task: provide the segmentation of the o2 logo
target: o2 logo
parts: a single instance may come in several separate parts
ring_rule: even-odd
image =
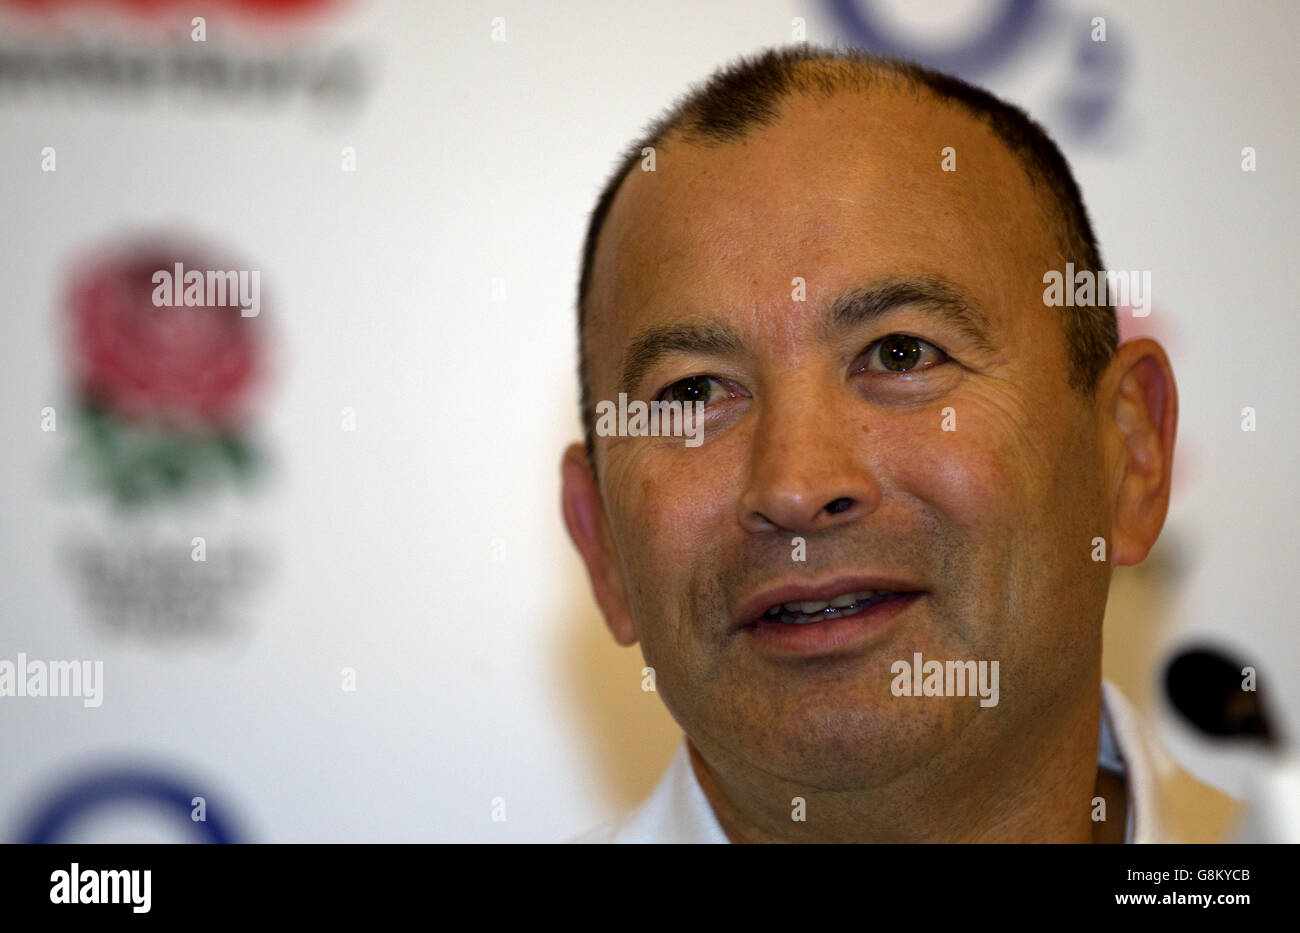
[[[1010,65],[1018,54],[1030,41],[1064,44],[1067,71],[1058,81],[1044,110],[1055,128],[1076,141],[1105,144],[1103,135],[1117,113],[1127,69],[1128,58],[1118,29],[1103,33],[1106,41],[1098,41],[1092,13],[1069,12],[1043,0],[997,0],[996,10],[974,32],[948,44],[923,43],[892,28],[880,14],[881,0],[824,0],[837,25],[850,43],[872,53],[909,59],[937,70],[974,82]]]
[[[123,768],[92,773],[60,789],[39,811],[18,841],[29,844],[64,843],[80,822],[89,820],[115,808],[129,807],[135,809],[146,807],[159,813],[170,827],[174,825],[197,842],[225,844],[238,841],[228,819],[221,815],[221,808],[213,808],[211,795],[203,798],[201,819],[196,819],[196,782],[182,782],[171,775],[131,768]]]

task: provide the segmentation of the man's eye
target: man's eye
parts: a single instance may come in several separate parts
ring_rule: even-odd
[[[926,341],[906,334],[891,334],[881,339],[868,348],[866,365],[857,371],[893,373],[905,373],[927,368],[945,362],[949,359],[945,353]]]
[[[714,399],[714,390],[724,388],[717,378],[705,375],[695,375],[678,381],[667,387],[659,396],[659,401],[690,403],[698,401],[707,404]]]

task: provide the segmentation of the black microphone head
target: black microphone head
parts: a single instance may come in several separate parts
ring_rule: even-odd
[[[1274,746],[1276,737],[1265,712],[1265,705],[1261,699],[1257,676],[1249,678],[1243,671],[1245,665],[1211,646],[1199,646],[1179,652],[1167,665],[1164,678],[1166,694],[1173,707],[1201,732],[1217,738],[1243,738]]]

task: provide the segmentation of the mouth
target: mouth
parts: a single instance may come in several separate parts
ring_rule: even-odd
[[[777,622],[793,625],[808,625],[856,615],[888,601],[914,595],[916,593],[882,590],[865,590],[838,595],[827,601],[793,601],[774,605],[767,609],[756,622]]]
[[[809,656],[836,653],[874,643],[890,628],[890,623],[927,592],[911,581],[873,577],[841,578],[823,583],[796,582],[765,589],[743,603],[735,617],[739,622],[734,632],[753,638],[767,650],[786,656]]]

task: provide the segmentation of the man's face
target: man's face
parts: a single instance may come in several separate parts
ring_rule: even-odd
[[[1015,158],[977,120],[928,99],[879,91],[872,98],[793,99],[780,122],[735,143],[703,148],[670,139],[657,154],[656,172],[631,171],[613,204],[596,257],[586,339],[593,399],[707,399],[703,445],[688,447],[680,437],[597,437],[595,459],[613,559],[621,569],[630,616],[664,702],[706,757],[743,761],[774,775],[828,789],[886,784],[939,755],[977,760],[979,750],[1033,740],[1037,723],[1096,683],[1109,564],[1092,561],[1092,539],[1110,533],[1094,406],[1070,389],[1060,309],[1043,306],[1043,273],[1063,265],[1032,188]],[[925,660],[999,661],[1000,703],[984,709],[977,698],[895,697],[890,666],[919,652]],[[807,625],[759,619],[782,594],[816,592],[828,603],[834,595],[882,589],[897,595],[841,619]],[[957,171],[942,171],[945,146],[956,151]]]

